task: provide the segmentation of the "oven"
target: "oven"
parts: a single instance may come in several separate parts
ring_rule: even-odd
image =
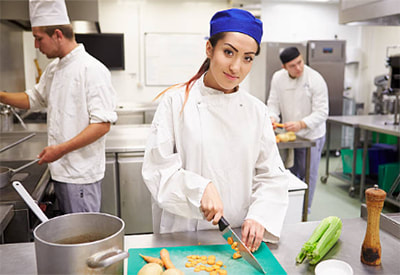
[[[14,174],[11,179],[8,185],[0,189],[0,206],[12,206],[11,220],[8,223],[3,232],[2,241],[5,243],[28,242],[33,241],[33,230],[40,222],[17,192],[13,188],[11,183],[14,181],[20,181],[25,188],[35,201],[37,201],[42,209],[47,215],[51,216],[50,212],[55,201],[55,197],[53,188],[51,184],[49,184],[50,174],[46,163],[41,165],[36,163]],[[5,161],[0,161],[0,166],[8,167],[14,169],[22,166],[31,160]]]

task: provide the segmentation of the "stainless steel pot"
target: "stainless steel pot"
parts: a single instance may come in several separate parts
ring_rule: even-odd
[[[10,181],[12,176],[22,170],[30,166],[39,161],[39,159],[36,159],[16,169],[12,169],[7,167],[0,167],[0,188],[6,187]]]
[[[117,217],[108,214],[100,213],[75,213],[56,217],[49,220],[43,213],[19,181],[14,181],[13,186],[33,211],[43,222],[35,228],[34,234],[37,269],[39,274],[123,274],[123,262],[122,260],[129,257],[129,252],[123,251],[124,237],[124,230],[125,224],[123,220]]]
[[[41,224],[35,228],[34,233],[37,268],[39,274],[122,274],[123,270],[123,259],[129,257],[128,252],[123,251],[124,235],[124,222],[119,218],[108,214],[100,213],[75,213],[56,217]]]

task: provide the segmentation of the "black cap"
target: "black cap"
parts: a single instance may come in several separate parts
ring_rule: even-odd
[[[288,47],[283,50],[280,55],[281,62],[284,64],[289,62],[298,57],[300,54],[299,50],[295,47]]]

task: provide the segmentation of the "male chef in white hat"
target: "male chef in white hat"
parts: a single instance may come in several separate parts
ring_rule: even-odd
[[[99,212],[101,204],[101,182],[104,176],[105,166],[105,135],[110,129],[110,124],[117,120],[115,91],[112,86],[110,73],[104,65],[86,52],[84,46],[76,42],[73,30],[68,17],[64,0],[30,0],[29,6],[32,31],[35,41],[35,47],[49,58],[55,58],[46,68],[39,81],[33,88],[20,93],[14,93],[0,92],[0,102],[24,109],[40,110],[47,107],[47,122],[48,144],[38,156],[39,164],[48,163],[57,199],[61,212],[65,213],[86,212]]]

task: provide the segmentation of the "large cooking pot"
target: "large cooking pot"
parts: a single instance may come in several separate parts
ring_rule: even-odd
[[[128,258],[130,253],[123,251],[124,237],[124,229],[125,225],[123,220],[117,217],[108,214],[100,213],[78,213],[63,215],[48,220],[44,214],[20,182],[14,180],[13,185],[16,190],[23,198],[32,210],[43,222],[35,228],[34,235],[37,269],[39,274],[123,274],[123,259]]]
[[[13,175],[26,168],[30,166],[39,161],[39,159],[36,159],[16,169],[12,169],[7,167],[1,167],[0,165],[0,188],[6,187],[10,181]]]

